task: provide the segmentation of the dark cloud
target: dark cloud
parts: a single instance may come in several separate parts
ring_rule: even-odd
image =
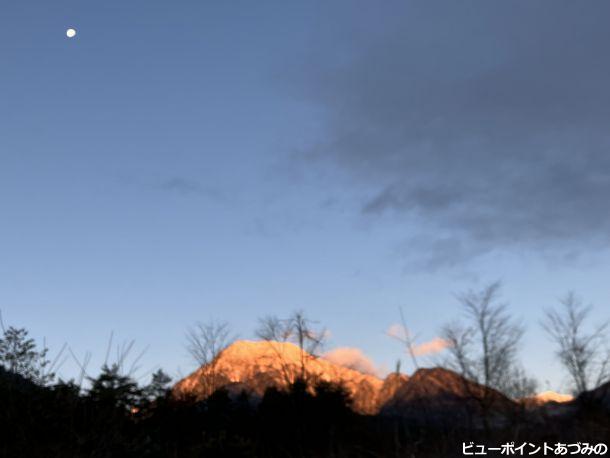
[[[172,177],[161,182],[158,186],[159,189],[184,195],[195,194],[204,196],[216,200],[222,199],[222,194],[216,189],[212,187],[203,185],[197,181],[192,180],[181,177]]]
[[[157,184],[156,188],[161,190],[178,194],[185,196],[191,195],[203,197],[214,202],[227,202],[227,196],[220,190],[212,186],[203,185],[201,182],[187,178],[176,176],[164,180]]]
[[[194,193],[198,193],[202,191],[201,186],[197,183],[183,178],[177,177],[173,177],[162,182],[159,187],[164,190],[173,191],[185,194]]]
[[[586,2],[543,1],[485,2],[413,2],[405,11],[387,11],[392,30],[358,50],[348,64],[308,72],[307,94],[327,110],[329,136],[309,155],[313,160],[331,163],[371,191],[362,204],[362,213],[374,219],[393,214],[405,225],[405,247],[429,252],[431,264],[453,263],[497,249],[547,250],[565,253],[607,246],[610,239],[610,58],[610,3],[598,1]]]

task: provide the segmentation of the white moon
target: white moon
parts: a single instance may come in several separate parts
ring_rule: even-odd
[[[76,30],[73,28],[68,28],[66,32],[66,36],[69,38],[72,38],[76,36]]]

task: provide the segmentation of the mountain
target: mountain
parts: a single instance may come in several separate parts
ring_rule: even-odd
[[[177,383],[173,389],[173,394],[178,397],[191,396],[202,399],[208,396],[213,389],[223,387],[234,393],[244,391],[261,398],[268,387],[286,387],[302,374],[303,368],[306,380],[342,383],[352,397],[354,410],[369,414],[376,413],[379,407],[379,399],[384,383],[380,378],[338,365],[324,359],[314,357],[293,344],[287,342],[239,340],[235,342],[219,354],[215,361],[200,368]]]
[[[388,375],[383,382],[381,389],[378,395],[378,403],[379,409],[386,405],[389,401],[393,399],[397,392],[408,382],[409,378],[407,375],[400,373],[393,372]]]
[[[581,393],[576,400],[579,404],[589,406],[593,405],[598,406],[610,414],[610,382],[607,382],[592,390]]]
[[[575,398],[571,395],[567,394],[558,393],[554,391],[544,391],[533,396],[523,399],[523,402],[527,404],[540,405],[551,403],[564,403],[572,401]]]
[[[436,367],[418,369],[395,393],[382,407],[381,412],[390,415],[398,415],[419,421],[431,423],[450,423],[467,419],[480,418],[484,414],[497,421],[513,412],[517,405],[514,401],[497,391],[469,380],[454,372],[443,368]]]
[[[172,390],[175,397],[193,397],[203,400],[217,388],[225,388],[231,393],[237,394],[244,390],[255,398],[261,398],[269,387],[284,388],[302,375],[310,382],[323,381],[342,384],[352,397],[354,410],[366,414],[380,413],[395,415],[446,419],[485,412],[508,412],[517,404],[499,392],[468,380],[453,371],[440,368],[418,369],[412,377],[397,373],[391,373],[384,379],[336,364],[325,359],[312,356],[295,345],[287,342],[240,340],[229,346],[211,363],[201,367],[177,383]]]

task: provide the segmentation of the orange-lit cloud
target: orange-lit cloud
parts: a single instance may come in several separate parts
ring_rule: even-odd
[[[359,349],[352,347],[339,347],[328,352],[322,355],[323,358],[335,364],[352,369],[356,370],[363,373],[374,375],[379,375],[379,369],[375,366],[374,362]]]
[[[413,351],[416,356],[421,356],[433,354],[441,352],[449,346],[449,342],[439,337],[436,337],[430,341],[419,344],[413,344]],[[389,336],[404,342],[407,340],[407,331],[401,324],[392,324],[385,333]]]
[[[392,324],[388,329],[386,332],[388,336],[404,341],[406,339],[406,335],[405,330],[402,325],[398,324]]]
[[[438,353],[442,351],[450,346],[449,342],[439,337],[436,337],[430,341],[414,346],[414,354],[417,356],[421,356]]]

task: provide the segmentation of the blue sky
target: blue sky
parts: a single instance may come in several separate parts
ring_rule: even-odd
[[[66,341],[76,353],[93,352],[92,368],[102,360],[111,331],[119,341],[135,339],[139,348],[150,346],[142,362],[144,369],[159,365],[173,374],[194,369],[184,349],[184,330],[196,320],[228,320],[239,337],[252,337],[257,317],[303,309],[331,331],[330,347],[355,346],[389,369],[402,354],[400,346],[383,333],[399,320],[398,307],[403,307],[409,325],[425,342],[437,336],[442,325],[461,313],[454,294],[501,278],[511,311],[528,325],[522,353],[524,364],[547,388],[563,389],[565,378],[552,360],[553,350],[538,325],[543,310],[572,288],[596,306],[594,319],[607,318],[610,165],[607,156],[608,57],[604,51],[608,7],[598,1],[576,8],[567,2],[434,2],[301,2],[107,1],[101,2],[25,0],[4,5],[0,17],[0,303],[5,322],[26,327],[57,349]],[[69,360],[61,371],[70,377],[76,371]],[[65,38],[68,26],[78,29],[75,39]]]

